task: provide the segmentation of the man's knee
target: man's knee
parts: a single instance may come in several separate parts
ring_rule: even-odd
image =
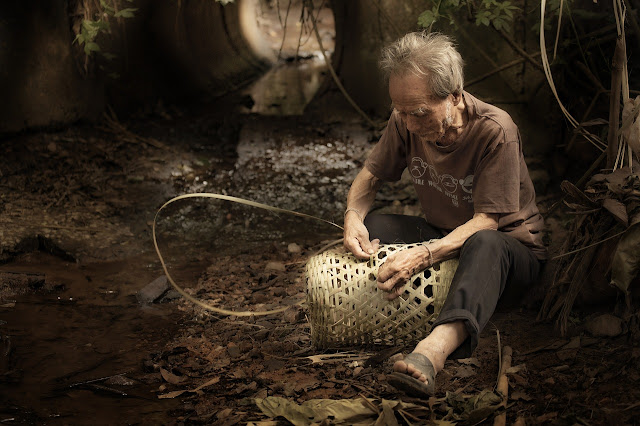
[[[467,240],[464,244],[463,248],[474,248],[472,249],[480,248],[484,250],[497,250],[506,246],[506,242],[504,234],[502,232],[495,230],[482,230],[477,232],[467,239]]]

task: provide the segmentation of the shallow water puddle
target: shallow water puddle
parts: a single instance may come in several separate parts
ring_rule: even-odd
[[[138,422],[167,423],[167,413],[177,403],[159,399],[154,391],[159,387],[144,370],[143,363],[148,354],[166,342],[177,329],[180,316],[173,306],[157,305],[141,309],[134,294],[159,273],[139,266],[149,264],[149,259],[139,258],[124,261],[86,265],[78,265],[39,253],[24,256],[14,262],[0,266],[0,272],[46,274],[44,287],[14,296],[15,306],[0,308],[0,334],[2,338],[0,350],[0,423],[45,422],[49,424],[65,423],[106,424]]]

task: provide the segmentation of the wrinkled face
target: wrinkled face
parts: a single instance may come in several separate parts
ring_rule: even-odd
[[[421,142],[429,142],[434,143],[442,140],[453,121],[452,113],[453,101],[453,94],[443,99],[432,95],[425,78],[408,73],[404,75],[391,75],[389,82],[389,91],[393,108],[407,128],[409,132],[418,136]]]

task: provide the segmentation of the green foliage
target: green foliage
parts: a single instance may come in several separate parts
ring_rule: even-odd
[[[510,0],[482,0],[479,2],[471,0],[429,0],[432,6],[420,14],[418,18],[418,24],[424,28],[431,29],[432,25],[441,19],[447,19],[451,25],[455,25],[454,15],[464,8],[474,19],[477,26],[488,26],[492,25],[497,29],[509,30],[514,18],[516,11],[522,10],[513,4]]]
[[[109,18],[133,18],[138,8],[124,8],[116,11],[115,3],[110,3],[106,0],[99,0],[101,10],[96,11],[92,14],[95,19],[84,19],[81,25],[80,31],[76,36],[73,42],[83,46],[84,52],[87,58],[91,56],[93,52],[97,52],[110,61],[116,56],[106,52],[102,52],[100,47],[96,40],[100,34],[106,33],[110,33],[111,29],[110,25]],[[130,3],[136,0],[125,0]]]

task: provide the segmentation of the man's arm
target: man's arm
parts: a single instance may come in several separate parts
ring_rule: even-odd
[[[366,259],[377,250],[378,246],[379,240],[369,241],[369,233],[363,223],[365,217],[374,202],[376,194],[382,182],[377,178],[364,166],[352,184],[347,197],[347,208],[344,219],[344,245],[347,250],[351,252],[357,257],[361,259]]]
[[[378,274],[378,288],[389,293],[386,297],[390,300],[394,299],[400,295],[405,284],[414,274],[425,269],[438,262],[456,257],[465,241],[475,233],[482,230],[497,230],[499,214],[476,213],[470,220],[456,228],[445,237],[425,246],[420,246],[399,252],[388,258],[386,262],[380,267]]]

